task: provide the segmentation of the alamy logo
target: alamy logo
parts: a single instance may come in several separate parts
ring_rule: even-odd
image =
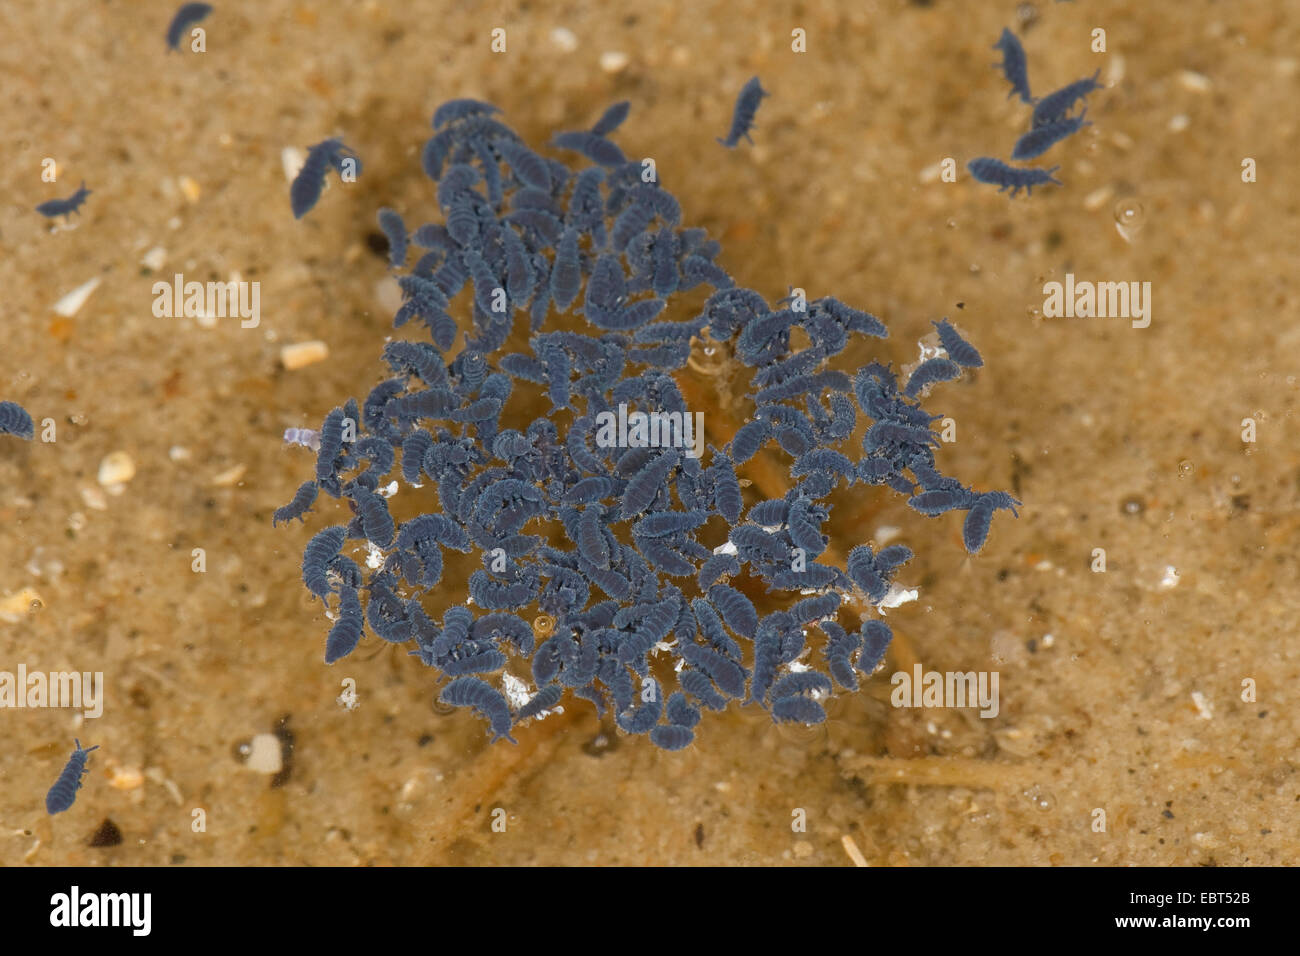
[[[960,708],[980,706],[980,717],[989,718],[996,717],[999,711],[999,672],[924,672],[921,663],[916,663],[912,675],[905,671],[895,672],[890,679],[895,689],[890,693],[893,707]]]
[[[617,411],[602,411],[596,415],[597,434],[595,439],[599,448],[659,447],[684,449],[686,457],[699,458],[703,452],[704,433],[702,412],[628,412],[626,403],[619,403]]]
[[[51,898],[50,925],[56,927],[131,927],[134,936],[148,936],[151,931],[151,893],[81,893],[78,886],[72,885],[70,893],[56,893]]]
[[[153,284],[152,292],[155,297],[152,309],[154,316],[160,318],[210,318],[241,317],[241,328],[256,328],[260,323],[260,282],[229,281],[225,283],[210,281],[205,284],[197,281],[186,282],[182,274],[176,273],[172,283],[158,281]]]
[[[1132,319],[1132,328],[1147,328],[1150,324],[1152,315],[1151,282],[1106,282],[1076,281],[1072,273],[1066,273],[1065,282],[1048,282],[1043,287],[1044,300],[1043,315],[1048,318],[1102,318],[1115,317]]]
[[[0,708],[62,708],[83,709],[84,718],[96,718],[103,715],[103,672],[28,672],[25,664],[20,664],[16,675],[7,671],[0,671]]]

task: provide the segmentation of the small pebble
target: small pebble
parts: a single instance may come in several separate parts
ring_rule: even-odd
[[[210,484],[215,487],[230,487],[238,484],[243,477],[247,470],[246,464],[238,464],[223,471],[212,478]]]
[[[178,184],[182,193],[187,201],[192,204],[198,203],[201,193],[201,188],[197,182],[188,176],[181,176],[178,180]]]
[[[559,50],[564,53],[571,53],[577,50],[579,43],[578,39],[574,33],[568,29],[563,27],[557,27],[551,31],[550,39],[553,45]]]
[[[318,340],[312,340],[283,346],[280,351],[280,360],[286,370],[295,370],[329,359],[329,349],[325,342]]]
[[[80,489],[80,493],[84,503],[89,509],[102,511],[107,510],[108,506],[107,498],[102,489],[94,486],[85,486]]]
[[[109,783],[113,788],[121,790],[135,790],[144,784],[144,774],[136,768],[125,768],[115,767]]]
[[[1108,65],[1105,78],[1107,86],[1112,87],[1116,86],[1124,79],[1126,72],[1126,61],[1122,54],[1116,51],[1108,54]]]
[[[130,455],[124,451],[115,451],[106,456],[101,462],[98,471],[97,482],[104,487],[122,485],[132,480],[136,473],[135,463]]]
[[[919,182],[923,184],[930,184],[939,181],[943,171],[944,165],[943,161],[939,161],[923,168],[918,175]]]
[[[1110,202],[1114,194],[1113,187],[1106,185],[1092,191],[1083,199],[1083,208],[1088,211],[1095,211],[1101,208]]]
[[[1198,93],[1208,93],[1212,86],[1212,82],[1208,76],[1191,70],[1182,70],[1179,75],[1180,82],[1184,89]]]
[[[283,148],[281,153],[282,167],[286,182],[292,183],[306,162],[306,152],[298,147],[289,146]]]
[[[110,818],[105,818],[101,824],[87,842],[88,846],[95,848],[105,848],[119,845],[124,841],[119,827]]]
[[[1135,142],[1130,136],[1120,131],[1116,130],[1111,132],[1111,141],[1117,148],[1123,151],[1129,151],[1135,146]]]
[[[167,252],[162,246],[154,246],[145,253],[141,260],[141,264],[152,271],[157,271],[162,269],[166,262],[167,258]]]
[[[619,51],[606,51],[600,55],[600,67],[604,72],[612,74],[617,73],[625,69],[630,61],[630,57],[626,53]]]
[[[283,766],[283,753],[280,739],[274,734],[261,732],[239,747],[240,754],[245,760],[245,766],[256,772],[270,775],[279,773]]]
[[[377,282],[374,290],[375,300],[384,313],[389,314],[394,313],[401,308],[404,302],[404,296],[400,285],[395,277],[387,276]]]

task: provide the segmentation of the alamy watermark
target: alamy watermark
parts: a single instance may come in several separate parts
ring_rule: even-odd
[[[25,664],[19,664],[17,672],[0,671],[0,708],[61,708],[82,709],[85,718],[98,718],[103,714],[104,681],[102,672],[51,672],[33,671],[29,673]]]
[[[57,893],[50,897],[51,908],[49,922],[52,927],[111,927],[130,928],[135,936],[148,936],[151,931],[152,894],[148,892],[97,893],[91,892],[82,893],[78,885],[72,885],[68,893]]]
[[[891,693],[891,702],[894,707],[955,708],[980,707],[979,717],[994,718],[999,712],[999,672],[952,672],[924,671],[921,663],[916,663],[911,674],[905,671],[895,672],[890,679],[895,688]]]
[[[224,283],[212,281],[205,283],[184,280],[183,274],[176,273],[171,284],[161,280],[154,283],[151,290],[155,298],[152,309],[154,316],[160,318],[211,318],[240,317],[242,328],[256,328],[260,323],[260,282],[230,281]]]
[[[1108,282],[1076,281],[1073,273],[1066,273],[1065,282],[1048,282],[1043,285],[1044,300],[1043,315],[1048,318],[1116,318],[1129,318],[1133,328],[1145,328],[1150,325],[1152,316],[1151,282]]]
[[[619,403],[616,412],[608,410],[596,414],[596,444],[602,448],[660,447],[685,449],[685,457],[700,458],[703,452],[704,432],[702,412],[628,412],[626,403]]]

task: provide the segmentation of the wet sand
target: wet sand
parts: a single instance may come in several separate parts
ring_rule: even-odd
[[[60,2],[0,9],[4,149],[0,258],[7,335],[0,398],[21,402],[38,422],[38,441],[0,443],[0,669],[103,671],[108,691],[102,718],[80,721],[69,710],[0,710],[0,861],[11,865],[544,864],[852,864],[845,836],[870,864],[1296,864],[1297,582],[1297,183],[1300,4],[1255,0],[1226,4],[1041,3],[1023,38],[1036,91],[1102,71],[1085,130],[1047,155],[1064,184],[1013,199],[969,180],[966,159],[1008,154],[1031,109],[1008,98],[989,46],[1016,17],[1016,3],[817,3],[786,16],[763,4],[510,5],[489,16],[472,4],[223,2],[206,22],[207,53],[167,53],[162,37],[174,6],[150,1],[130,6]],[[950,315],[982,350],[986,367],[925,401],[957,422],[957,440],[938,452],[944,470],[979,488],[1009,488],[1025,503],[1018,520],[1002,513],[983,552],[966,557],[957,516],[927,520],[880,491],[835,527],[844,550],[892,525],[918,554],[903,578],[921,597],[889,614],[898,637],[882,669],[814,731],[780,729],[754,708],[707,716],[691,750],[665,754],[638,737],[592,746],[602,727],[586,702],[493,746],[472,715],[434,713],[429,671],[373,638],[340,666],[320,662],[328,621],[300,584],[299,555],[311,531],[342,519],[325,506],[303,526],[271,529],[270,515],[312,471],[310,454],[281,444],[285,427],[315,427],[330,408],[376,384],[391,317],[376,292],[387,268],[368,242],[380,204],[421,223],[437,212],[418,159],[434,106],[456,95],[490,99],[535,147],[556,130],[588,126],[609,102],[630,98],[633,112],[616,138],[629,155],[653,155],[686,220],[723,241],[722,266],[773,301],[794,284],[879,314],[892,337],[859,357],[911,363],[932,319]],[[260,325],[154,317],[152,283],[173,276],[261,282]],[[891,707],[889,675],[918,663],[930,670],[999,671],[1000,713]],[[341,134],[366,163],[355,186],[333,185],[303,221],[291,217],[280,152]],[[1152,320],[1045,318],[1043,285],[1075,279],[1152,283]],[[295,746],[283,786],[241,764],[236,747],[288,715]],[[73,810],[50,818],[42,804],[76,737],[100,745]],[[768,90],[751,147],[720,149],[736,91],[754,73]],[[33,206],[71,193],[83,178],[93,190],[73,228],[54,232]],[[312,339],[328,344],[328,361],[286,371],[279,348]],[[96,480],[102,459],[126,452],[136,474],[116,495]],[[103,281],[73,317],[52,312],[59,297],[96,276]],[[106,818],[121,830],[118,846],[86,845]],[[947,156],[958,160],[958,182],[942,183],[930,171]],[[339,706],[344,677],[356,680],[358,707]],[[494,26],[507,28],[507,52],[489,51]],[[790,52],[793,28],[807,30],[808,53]],[[58,184],[40,181],[44,157],[58,163]],[[1107,30],[1107,54],[1090,52],[1095,27]],[[1258,182],[1242,182],[1243,158],[1257,161]]]

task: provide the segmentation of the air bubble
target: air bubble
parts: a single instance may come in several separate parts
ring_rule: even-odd
[[[727,365],[729,357],[725,348],[705,332],[699,336],[691,338],[692,351],[688,359],[688,365],[695,371],[708,375],[716,375],[722,372]]]
[[[1048,812],[1055,808],[1056,800],[1054,795],[1039,786],[1035,785],[1023,792],[1023,796],[1038,810],[1042,812]]]
[[[1189,476],[1194,469],[1194,463],[1188,459],[1184,459],[1179,462],[1178,467],[1180,478]]]
[[[802,746],[811,746],[825,741],[827,737],[827,727],[825,723],[811,724],[804,724],[800,722],[780,722],[776,724],[777,732],[786,742]]]
[[[847,697],[844,695],[835,695],[819,698],[818,701],[826,712],[828,721],[835,720],[843,717],[847,706]]]
[[[1145,209],[1142,203],[1131,197],[1117,201],[1114,207],[1114,217],[1117,230],[1123,239],[1131,244],[1141,231],[1145,222]]]

